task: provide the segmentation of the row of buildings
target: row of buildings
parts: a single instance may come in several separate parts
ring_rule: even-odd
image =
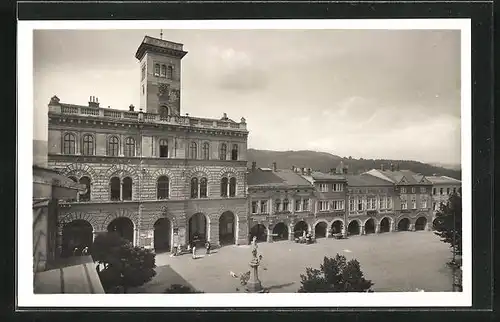
[[[97,98],[91,96],[86,106],[63,103],[57,96],[51,98],[48,108],[48,166],[86,188],[74,199],[60,204],[57,226],[59,230],[57,240],[59,255],[68,256],[91,244],[94,236],[100,232],[116,231],[136,245],[168,251],[175,245],[186,245],[194,240],[209,241],[214,245],[247,244],[253,235],[262,241],[290,240],[306,231],[318,238],[334,234],[346,235],[430,229],[436,204],[446,201],[447,196],[460,187],[460,181],[444,177],[426,177],[407,170],[375,169],[359,175],[348,174],[343,164],[328,173],[323,173],[307,168],[280,169],[275,162],[270,168],[247,167],[247,124],[243,117],[236,121],[225,115],[216,119],[199,118],[181,114],[180,95],[181,60],[187,53],[181,44],[145,36],[136,53],[140,66],[140,105],[138,111],[132,104],[127,111],[100,107]]]

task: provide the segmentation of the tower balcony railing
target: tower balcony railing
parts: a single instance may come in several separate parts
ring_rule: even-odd
[[[143,123],[165,124],[189,126],[201,128],[214,129],[220,129],[242,131],[246,131],[247,129],[246,123],[244,118],[242,118],[240,123],[229,120],[223,120],[202,118],[198,118],[189,116],[171,115],[166,116],[153,113],[145,113],[134,111],[128,111],[106,108],[99,108],[65,104],[60,104],[58,105],[49,105],[49,114],[55,114],[72,115],[86,117],[105,118],[107,119],[128,121],[133,120],[139,120],[139,114],[143,113]]]

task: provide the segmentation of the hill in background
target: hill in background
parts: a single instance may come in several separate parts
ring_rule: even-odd
[[[272,163],[276,162],[279,169],[289,169],[293,166],[310,168],[324,172],[328,172],[331,169],[337,167],[342,160],[349,168],[348,173],[357,174],[373,169],[380,169],[383,163],[386,169],[389,169],[391,163],[398,164],[401,170],[405,169],[428,176],[435,175],[442,175],[461,180],[461,170],[445,168],[416,161],[408,160],[372,159],[357,159],[349,157],[342,157],[328,153],[303,150],[304,151],[274,151],[266,150],[248,149],[247,156],[250,168],[252,162],[256,162],[257,167],[272,167]]]

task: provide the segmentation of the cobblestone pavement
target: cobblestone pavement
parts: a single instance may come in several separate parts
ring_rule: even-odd
[[[420,231],[416,232],[405,232],[387,233],[375,235],[355,236],[345,240],[321,239],[315,244],[307,245],[284,241],[269,243],[259,243],[259,253],[264,256],[259,270],[259,276],[264,287],[269,288],[270,292],[296,292],[300,286],[300,274],[304,274],[306,267],[319,268],[324,256],[332,257],[339,253],[344,254],[348,259],[355,258],[359,261],[366,278],[371,279],[374,284],[373,289],[378,292],[389,291],[414,291],[421,289],[428,291],[452,291],[452,271],[445,265],[451,256],[448,245],[442,242],[431,232]],[[227,246],[217,250],[214,254],[206,257],[204,248],[197,251],[200,258],[194,259],[189,255],[172,257],[168,254],[158,254],[156,259],[157,267],[168,265],[197,289],[206,293],[243,292],[244,288],[239,283],[239,279],[232,277],[230,271],[239,274],[249,270],[248,264],[251,258],[250,246]],[[168,287],[169,281],[154,281],[155,285],[162,282]]]

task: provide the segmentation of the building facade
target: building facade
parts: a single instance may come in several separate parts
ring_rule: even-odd
[[[449,198],[452,194],[461,194],[461,181],[450,177],[444,176],[428,176],[427,179],[432,182],[432,200],[433,214],[435,215],[439,209],[441,204],[446,204]]]
[[[264,241],[271,242],[279,240],[293,240],[305,231],[310,232],[314,226],[315,218],[315,190],[313,185],[293,170],[288,170],[278,169],[275,162],[272,168],[256,168],[255,162],[253,162],[248,177],[249,227],[249,240],[256,235],[258,241]]]
[[[394,187],[394,229],[398,231],[412,230],[431,230],[433,217],[431,191],[432,191],[432,183],[423,175],[414,173],[408,170],[395,170],[392,165],[390,170],[378,169],[372,169],[364,174],[373,176],[392,183]]]
[[[131,105],[128,111],[99,107],[98,98],[91,97],[87,106],[62,103],[56,95],[50,100],[48,116],[48,165],[88,188],[75,199],[63,205],[60,212],[59,246],[61,254],[67,255],[73,248],[91,244],[93,236],[100,232],[115,231],[136,245],[168,251],[175,245],[185,245],[195,240],[208,241],[215,245],[221,243],[246,244],[248,206],[246,192],[246,154],[248,133],[244,117],[238,122],[229,119],[225,113],[221,119],[206,119],[180,115],[180,79],[181,59],[186,53],[179,44],[145,36],[136,54],[141,66],[140,84],[141,106],[139,112]]]

